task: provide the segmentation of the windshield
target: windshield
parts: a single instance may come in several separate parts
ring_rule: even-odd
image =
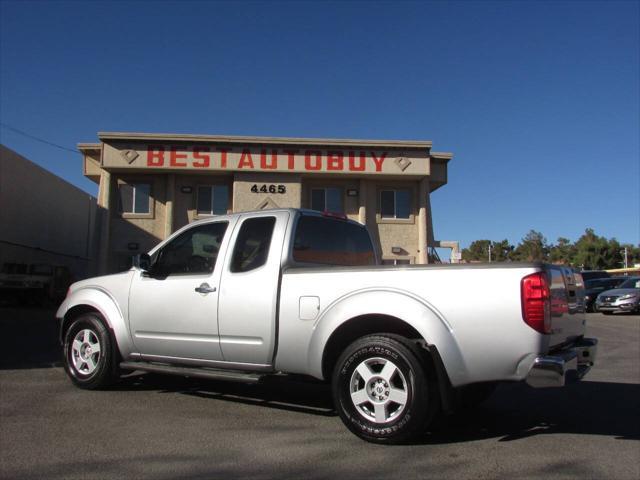
[[[623,283],[618,287],[622,289],[625,288],[631,288],[640,289],[640,277],[632,277],[623,282]]]

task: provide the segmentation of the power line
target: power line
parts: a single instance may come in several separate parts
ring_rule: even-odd
[[[59,149],[78,154],[82,154],[81,152],[75,149],[71,149],[43,139],[35,136],[23,131],[9,125],[3,122],[0,122],[0,126],[6,129],[23,136],[28,138]]]

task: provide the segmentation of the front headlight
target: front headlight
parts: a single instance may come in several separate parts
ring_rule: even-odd
[[[637,297],[637,294],[626,294],[619,297],[619,300],[624,300],[631,299]]]

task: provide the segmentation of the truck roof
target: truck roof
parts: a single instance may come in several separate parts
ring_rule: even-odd
[[[341,214],[330,212],[322,212],[308,209],[292,208],[279,208],[275,209],[267,209],[238,212],[224,215],[213,215],[210,217],[191,222],[189,225],[212,222],[213,220],[230,219],[246,215],[260,214],[280,212],[287,212],[294,215],[297,213],[305,215],[324,217],[336,219],[357,225],[362,227],[366,227],[358,222],[347,218],[346,216],[342,217],[343,214]]]

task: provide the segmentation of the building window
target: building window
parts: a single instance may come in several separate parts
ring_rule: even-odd
[[[326,188],[311,188],[311,209],[318,211],[325,211],[339,213],[344,213],[343,202],[343,194],[341,188],[330,187]]]
[[[121,183],[119,186],[119,208],[121,213],[130,214],[151,214],[150,184],[140,183]]]
[[[197,215],[224,215],[228,213],[229,195],[229,189],[227,185],[207,185],[205,186],[199,186],[197,192]]]
[[[382,260],[382,265],[407,265],[412,263],[412,259],[410,258],[385,258],[383,259]]]
[[[380,210],[381,218],[386,219],[409,219],[411,211],[411,196],[409,190],[380,190]]]

